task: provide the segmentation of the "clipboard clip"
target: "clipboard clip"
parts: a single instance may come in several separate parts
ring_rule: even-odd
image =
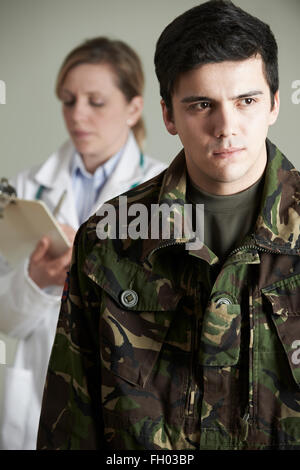
[[[3,216],[3,213],[5,208],[9,203],[14,202],[17,197],[16,191],[14,187],[10,185],[7,178],[1,178],[0,181],[0,218],[4,217]]]

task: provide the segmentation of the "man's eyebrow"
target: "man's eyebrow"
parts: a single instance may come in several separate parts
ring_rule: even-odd
[[[207,101],[211,102],[216,100],[207,96],[195,95],[185,96],[181,101],[181,103],[190,103],[202,101]],[[252,90],[250,91],[230,98],[230,100],[232,100],[241,99],[258,95],[262,95],[264,93],[260,90]]]
[[[210,98],[205,96],[192,95],[190,96],[185,97],[180,101],[183,103],[190,103],[198,101],[214,101]]]
[[[261,95],[264,93],[260,90],[252,90],[254,91],[250,91],[246,93],[242,94],[239,95],[231,98],[232,100],[245,98],[257,95]]]

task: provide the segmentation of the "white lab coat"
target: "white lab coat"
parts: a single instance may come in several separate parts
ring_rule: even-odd
[[[55,287],[42,291],[28,276],[28,260],[23,261],[13,270],[1,260],[0,265],[0,331],[19,339],[14,365],[5,367],[4,400],[2,407],[2,420],[0,428],[0,449],[35,449],[43,389],[58,318],[62,288]],[[67,194],[57,218],[59,222],[67,224],[77,230],[79,225],[73,193],[70,172],[70,162],[75,150],[72,144],[69,140],[42,165],[20,173],[12,181],[18,196],[27,199],[34,199],[40,185],[46,186],[41,198],[46,204],[52,211],[66,188]],[[148,180],[163,170],[166,165],[146,156],[142,159],[133,134],[130,134],[123,153],[113,173],[103,188],[92,213],[106,201],[128,189],[135,184]]]

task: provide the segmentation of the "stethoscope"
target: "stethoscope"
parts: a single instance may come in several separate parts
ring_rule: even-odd
[[[59,212],[63,202],[67,194],[67,192],[68,191],[64,190],[58,202],[53,211],[53,216],[56,217]],[[35,196],[35,200],[41,200],[42,196],[43,193],[46,188],[44,185],[40,185],[38,188],[38,189]]]
[[[143,168],[144,166],[144,156],[142,152],[140,152],[140,157],[139,164],[140,168]],[[132,189],[140,184],[140,181],[137,182],[132,184],[129,189]]]
[[[40,200],[42,197],[42,195],[44,191],[47,188],[43,185],[40,185],[38,188],[38,189],[35,196],[35,200]]]
[[[40,185],[37,190],[35,197],[35,200],[41,200],[42,198],[43,193],[46,188],[46,186],[42,185]],[[141,151],[140,153],[139,165],[141,169],[142,168],[144,167],[144,155]],[[129,189],[132,189],[140,184],[140,181],[137,181],[131,185]]]

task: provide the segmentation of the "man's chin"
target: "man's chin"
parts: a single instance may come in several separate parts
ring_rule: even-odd
[[[238,182],[238,181],[243,179],[246,173],[246,171],[241,171],[241,169],[233,168],[228,168],[224,171],[220,171],[215,173],[212,177],[216,182],[217,183],[229,183],[227,184]]]

